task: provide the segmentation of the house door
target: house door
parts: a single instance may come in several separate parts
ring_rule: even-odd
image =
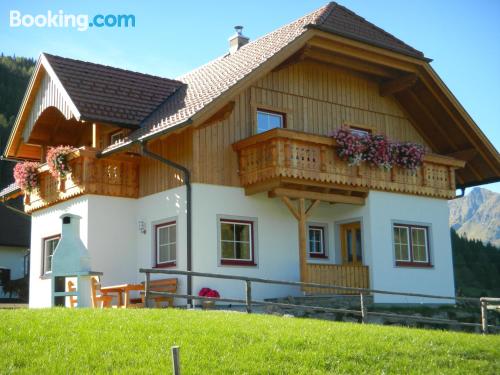
[[[360,222],[352,222],[354,223],[342,224],[340,227],[341,242],[342,262],[344,264],[358,265],[362,265],[362,250],[361,227]]]

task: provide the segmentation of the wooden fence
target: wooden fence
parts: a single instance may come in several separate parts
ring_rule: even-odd
[[[254,305],[274,306],[284,308],[292,308],[305,310],[348,314],[361,317],[362,323],[368,323],[368,316],[376,316],[388,318],[457,326],[479,327],[484,334],[488,333],[492,328],[499,333],[500,326],[488,324],[488,309],[499,308],[500,298],[490,298],[484,297],[480,298],[432,295],[417,293],[410,293],[364,288],[356,288],[329,284],[276,280],[250,277],[177,270],[157,269],[145,269],[141,268],[140,272],[145,274],[145,307],[151,307],[150,300],[156,296],[174,297],[190,300],[213,301],[213,298],[186,294],[152,291],[151,286],[151,274],[178,275],[242,281],[245,287],[245,299],[220,298],[216,301],[246,305],[246,313],[251,313]],[[481,311],[481,323],[460,322],[456,320],[392,313],[369,311],[366,302],[366,297],[374,294],[395,295],[413,297],[418,297],[441,300],[471,302],[479,304]],[[257,300],[252,300],[252,283],[296,286],[302,288],[342,290],[360,295],[360,310],[305,305]]]

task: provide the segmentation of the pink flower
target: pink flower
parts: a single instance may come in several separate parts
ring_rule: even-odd
[[[30,192],[38,188],[38,170],[39,164],[35,162],[20,162],[22,163],[17,163],[14,169],[13,174],[16,183],[22,190],[26,192]]]
[[[60,177],[64,177],[71,172],[68,162],[68,155],[77,150],[71,146],[58,146],[49,149],[46,158],[50,173],[56,178]]]
[[[211,288],[203,288],[199,291],[198,295],[201,297],[218,298],[220,298],[220,293],[219,295],[218,291],[210,289]]]

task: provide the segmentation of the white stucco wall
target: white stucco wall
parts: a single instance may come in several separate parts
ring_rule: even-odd
[[[22,247],[0,246],[0,268],[10,269],[10,276],[11,280],[22,278],[24,275],[24,257],[26,253],[27,249]],[[2,287],[0,287],[0,298],[9,298],[9,295],[4,293]],[[16,297],[17,295],[13,293],[12,297]]]
[[[371,284],[372,288],[386,290],[448,296],[455,295],[450,232],[448,224],[449,211],[446,200],[391,193],[371,191],[367,203],[371,224],[367,229],[372,242],[373,256],[370,264]],[[396,267],[395,262],[392,239],[392,226],[393,222],[424,225],[429,227],[429,238],[432,267],[428,268]],[[416,303],[420,302],[437,303],[449,303],[454,301],[446,300],[426,299],[414,297],[375,295],[375,301],[381,303],[399,302]]]
[[[447,224],[448,214],[446,201],[428,198],[371,191],[364,206],[322,203],[314,211],[308,222],[327,225],[329,258],[325,260],[311,259],[310,262],[340,262],[338,226],[344,222],[361,221],[363,245],[363,263],[369,266],[371,288],[421,293],[454,295],[450,237]],[[85,196],[33,213],[30,306],[37,307],[50,305],[50,282],[40,279],[41,261],[41,238],[60,233],[59,216],[66,211],[82,216],[81,227],[82,240],[89,250],[93,269],[104,272],[103,285],[143,281],[145,275],[139,274],[139,267],[150,268],[155,265],[154,225],[173,220],[177,220],[177,256],[176,269],[186,269],[186,233],[185,188],[181,187],[145,197],[137,200],[96,196]],[[269,199],[265,193],[246,197],[243,189],[193,183],[193,270],[197,271],[250,276],[282,280],[299,280],[298,235],[297,221],[279,199]],[[220,264],[218,252],[218,217],[255,220],[256,226],[255,240],[257,266],[229,266]],[[430,230],[432,269],[395,267],[392,240],[392,225],[394,221],[428,225]],[[226,298],[244,298],[244,282],[195,278],[193,280],[193,291],[196,295],[203,286],[216,289]],[[258,299],[301,294],[298,288],[255,284],[253,288],[253,298]],[[376,295],[376,302],[420,302],[421,299]],[[186,279],[178,276],[180,292],[186,292]],[[145,222],[146,233],[140,233],[139,221]]]

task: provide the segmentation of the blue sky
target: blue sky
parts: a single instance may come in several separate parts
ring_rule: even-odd
[[[254,39],[323,5],[326,1],[306,0],[200,1],[177,1],[87,0],[83,1],[41,0],[0,1],[0,49],[4,54],[37,57],[42,51],[172,78],[176,77],[226,52],[228,38],[233,32],[233,26],[239,24],[245,27],[244,34]],[[500,1],[488,0],[465,1],[461,0],[427,0],[413,1],[387,0],[345,0],[340,3],[418,49],[434,60],[431,64],[496,147],[500,148]],[[84,32],[66,28],[9,28],[9,14],[10,10],[18,10],[23,14],[47,14],[48,9],[54,12],[63,10],[65,14],[133,14],[136,18],[136,28],[92,28]],[[485,186],[500,193],[500,183]]]

